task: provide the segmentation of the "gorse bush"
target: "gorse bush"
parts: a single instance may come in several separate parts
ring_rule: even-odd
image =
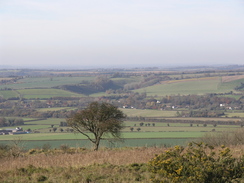
[[[222,145],[221,150],[214,150],[214,147],[208,145],[203,143],[198,143],[192,142],[185,148],[177,146],[168,150],[164,153],[156,156],[149,162],[149,170],[152,174],[151,182],[158,183],[180,183],[204,183],[208,182],[221,183],[226,183],[235,181],[238,182],[244,179],[244,157],[240,158],[234,158],[231,153],[230,149],[223,146]]]

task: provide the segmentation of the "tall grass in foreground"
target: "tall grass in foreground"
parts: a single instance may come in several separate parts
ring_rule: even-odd
[[[71,148],[67,145],[63,145],[58,149],[51,149],[49,146],[45,146],[41,149],[32,149],[27,152],[22,152],[17,156],[7,156],[0,158],[0,177],[1,183],[14,182],[22,183],[31,182],[43,182],[64,183],[68,182],[95,183],[132,183],[139,182],[146,183],[151,182],[152,174],[148,168],[149,162],[154,158],[156,154],[165,154],[170,149],[161,147],[150,147],[109,149],[105,148],[98,151],[93,151],[83,148]],[[240,146],[233,146],[230,153],[235,157],[239,158],[239,157],[243,156],[244,145]],[[222,148],[220,147],[216,147],[216,152]]]
[[[19,140],[14,141],[13,146],[0,145],[0,177],[1,183],[16,182],[20,183],[33,182],[41,182],[64,183],[68,182],[95,183],[131,183],[140,182],[144,183],[153,182],[157,183],[162,182],[188,183],[189,182],[196,183],[215,182],[219,183],[232,182],[244,182],[244,134],[242,129],[235,132],[212,133],[207,135],[201,139],[206,143],[198,142],[194,142],[185,147],[177,146],[173,148],[157,147],[116,148],[111,149],[107,148],[102,148],[98,151],[94,151],[84,148],[71,148],[67,145],[62,145],[57,149],[51,149],[50,145],[46,144],[42,148],[25,151],[21,148]],[[228,144],[225,148],[224,144]]]
[[[145,183],[150,181],[150,174],[147,170],[147,163],[155,154],[164,152],[165,148],[135,148],[113,149],[102,149],[96,152],[86,149],[63,147],[59,149],[46,149],[45,151],[42,149],[33,149],[16,158],[11,157],[7,157],[0,159],[0,178],[1,182],[19,182],[17,183],[26,182],[39,182],[43,181],[64,183],[69,182],[99,183],[100,182],[113,183],[122,182],[126,183],[135,182],[143,182]]]
[[[37,167],[41,167],[45,168],[54,166],[57,167],[73,167],[88,166],[94,164],[100,164],[107,163],[117,165],[127,165],[133,163],[145,163],[149,161],[155,154],[162,153],[164,152],[166,148],[161,148],[153,147],[147,148],[144,147],[140,148],[134,148],[112,149],[102,149],[96,152],[86,149],[74,148],[70,148],[66,150],[53,150],[51,149],[45,152],[32,149],[28,152],[23,154],[17,158],[10,158],[0,159],[1,166],[0,167],[0,171],[23,167],[30,165],[30,164]],[[37,151],[37,153],[33,153],[33,151]],[[2,163],[7,162],[9,163]]]

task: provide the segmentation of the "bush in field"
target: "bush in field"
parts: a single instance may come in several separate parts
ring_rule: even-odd
[[[157,183],[163,182],[174,183],[179,183],[177,182],[186,183],[203,183],[207,182],[224,183],[236,181],[238,182],[241,178],[244,178],[244,157],[239,159],[232,157],[231,153],[229,148],[222,147],[221,151],[214,150],[213,147],[203,143],[191,143],[185,148],[178,146],[172,148],[162,154],[158,155],[149,162],[149,170],[152,174],[152,182]]]

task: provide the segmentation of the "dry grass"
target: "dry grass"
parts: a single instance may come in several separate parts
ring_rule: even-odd
[[[244,156],[244,145],[241,145],[235,146],[232,145],[230,146],[229,147],[232,152],[233,157],[240,157]]]
[[[122,149],[103,149],[96,151],[87,150],[81,153],[69,154],[65,153],[52,155],[40,154],[30,155],[13,159],[4,159],[0,160],[0,171],[13,169],[17,168],[24,167],[31,165],[38,167],[46,168],[55,166],[56,167],[73,167],[88,166],[94,164],[100,164],[107,163],[115,165],[126,165],[134,163],[146,163],[157,154],[164,152],[165,148],[151,147],[153,148],[144,148]]]
[[[87,149],[83,149],[82,152],[78,152],[71,154],[63,152],[59,149],[52,154],[53,150],[48,153],[27,154],[28,155],[16,158],[4,158],[0,159],[0,177],[1,183],[18,182],[18,183],[35,182],[65,183],[69,182],[93,183],[133,183],[137,182],[146,183],[150,182],[151,174],[148,170],[148,166],[147,165],[150,160],[155,157],[155,154],[161,154],[168,148],[157,147],[132,148],[110,149],[101,149],[98,151],[92,151]],[[232,151],[233,156],[240,157],[244,155],[244,145],[240,146],[235,146],[229,147]],[[222,148],[216,148],[216,151],[220,150]]]
[[[36,167],[48,168],[49,167],[76,167],[87,166],[95,164],[102,164],[106,163],[116,165],[127,165],[135,163],[146,163],[157,154],[163,153],[168,148],[151,147],[146,148],[121,149],[103,149],[98,151],[86,150],[81,153],[70,154],[66,153],[56,154],[43,154],[45,153],[23,156],[24,157],[0,159],[0,171],[13,169],[27,166],[32,165]],[[227,146],[231,149],[233,157],[241,157],[244,153],[244,145],[232,146]],[[222,149],[217,147],[216,151]]]

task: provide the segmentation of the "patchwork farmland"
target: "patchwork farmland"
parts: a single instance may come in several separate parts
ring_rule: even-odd
[[[74,140],[81,139],[85,140],[85,137],[77,134],[73,134],[70,127],[66,126],[66,118],[74,112],[84,108],[93,101],[109,102],[119,107],[127,116],[125,123],[125,127],[122,131],[123,139],[140,139],[145,142],[145,139],[171,139],[173,145],[175,140],[183,138],[185,142],[189,139],[202,137],[206,133],[218,133],[226,131],[234,131],[243,125],[243,94],[242,83],[244,83],[244,72],[239,71],[211,71],[203,72],[187,70],[181,71],[139,70],[127,70],[121,71],[111,70],[99,71],[95,70],[79,71],[53,71],[45,70],[41,71],[29,70],[24,73],[20,70],[5,71],[0,73],[1,78],[0,91],[1,104],[0,115],[6,121],[10,121],[19,118],[24,119],[21,126],[24,130],[28,130],[30,134],[25,134],[10,136],[0,136],[0,140],[7,142],[13,140],[17,137],[27,141],[35,140],[46,142],[46,140]],[[9,126],[2,126],[3,129],[12,128],[16,128],[20,124],[14,125],[14,123]],[[16,77],[8,76],[8,72],[12,74]],[[156,144],[151,140],[151,145]]]

